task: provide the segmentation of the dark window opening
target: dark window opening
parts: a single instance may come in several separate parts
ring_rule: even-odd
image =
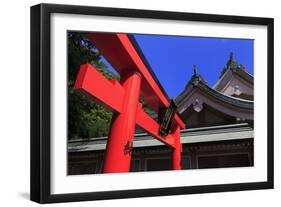
[[[138,160],[132,160],[131,163],[130,172],[136,172],[140,171],[140,161]]]
[[[97,163],[95,162],[83,162],[79,163],[72,163],[70,166],[69,164],[68,175],[75,175],[88,174],[92,174],[97,173]]]
[[[249,158],[247,154],[238,154],[236,155],[225,155],[213,156],[199,157],[198,161],[199,167],[199,169],[210,168],[214,168],[233,167],[243,167],[250,166],[250,163]]]
[[[171,160],[168,158],[159,158],[155,159],[150,159],[146,160],[146,165],[147,171],[158,171],[167,170],[171,170]]]
[[[184,169],[191,169],[191,161],[190,157],[182,156],[181,159],[181,168]]]

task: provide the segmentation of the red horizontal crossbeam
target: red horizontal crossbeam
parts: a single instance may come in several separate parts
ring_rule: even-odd
[[[108,110],[113,111],[120,112],[122,111],[123,103],[124,89],[117,80],[112,81],[107,79],[96,70],[92,65],[88,64],[80,65],[80,70],[77,77],[74,88],[78,90],[89,97],[97,103],[101,105]],[[172,148],[174,148],[174,140],[173,135],[169,134],[166,138],[161,137],[158,133],[159,129],[159,124],[154,120],[145,112],[143,111],[141,102],[139,103],[137,111],[136,124],[142,128],[148,133],[163,143],[167,145]]]
[[[106,109],[110,111],[114,111],[121,112],[123,104],[123,100],[124,92],[123,88],[117,80],[108,80],[89,64],[84,64],[80,66],[79,73],[75,83],[74,88],[80,91],[87,96]]]
[[[140,95],[143,98],[147,105],[157,113],[160,107],[165,108],[169,107],[169,101],[164,94],[158,85],[155,81],[149,70],[136,50],[134,46],[126,34],[120,34],[98,33],[92,33],[88,35],[89,40],[94,43],[94,44],[102,54],[109,62],[119,73],[121,76],[131,71],[131,70],[139,72],[142,76],[141,90]],[[180,126],[180,128],[185,128],[185,125],[179,116],[176,114],[173,122],[173,126]]]
[[[160,125],[145,112],[142,109],[142,104],[139,104],[136,121],[137,125],[139,126],[158,140],[167,145],[171,147],[171,148],[175,148],[174,143],[174,139],[173,135],[169,134],[164,138],[158,134]]]

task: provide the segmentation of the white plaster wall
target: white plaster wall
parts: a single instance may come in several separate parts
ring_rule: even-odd
[[[227,85],[221,90],[221,94],[222,93],[226,95],[231,96],[234,94],[239,95],[242,93],[250,95],[253,95],[254,92],[253,89],[252,85],[251,85],[242,79],[238,76],[237,75],[233,75],[231,79]],[[238,86],[238,88],[235,87]]]

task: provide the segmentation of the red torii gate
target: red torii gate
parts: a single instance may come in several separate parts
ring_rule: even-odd
[[[80,65],[80,70],[77,77],[74,88],[82,92],[107,109],[114,112],[112,123],[106,148],[103,169],[103,173],[124,172],[129,172],[131,160],[131,153],[133,145],[133,139],[136,124],[157,139],[172,149],[172,169],[176,170],[180,170],[181,155],[182,147],[180,141],[180,129],[186,126],[176,113],[174,117],[171,128],[171,133],[164,137],[159,134],[159,124],[143,111],[139,98],[141,97],[149,107],[157,113],[160,108],[167,108],[169,105],[169,101],[154,79],[150,72],[127,35],[122,34],[91,33],[88,37],[103,55],[119,73],[121,77],[120,82],[116,80],[108,80],[89,64]]]

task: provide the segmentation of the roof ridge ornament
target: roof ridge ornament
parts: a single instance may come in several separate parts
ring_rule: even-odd
[[[230,57],[227,63],[227,69],[230,68],[230,69],[234,69],[238,68],[238,64],[235,58],[234,59],[234,54],[232,51],[230,54]]]
[[[196,65],[193,65],[193,76],[196,77],[197,77],[197,72]]]
[[[197,68],[197,67],[194,63],[193,68],[193,74],[191,79],[188,83],[187,85],[186,88],[189,84],[190,83],[191,83],[195,86],[196,86],[200,83],[198,82],[204,82],[202,83],[207,84],[206,80],[199,74],[198,75]]]
[[[232,51],[230,54],[230,60],[235,60],[234,55],[234,53]]]
[[[244,69],[244,66],[241,67],[241,63],[240,66],[234,56],[234,55],[233,51],[232,53],[231,51],[230,54],[229,58],[225,67],[224,66],[219,77],[220,78],[221,78],[229,68],[231,70]]]

